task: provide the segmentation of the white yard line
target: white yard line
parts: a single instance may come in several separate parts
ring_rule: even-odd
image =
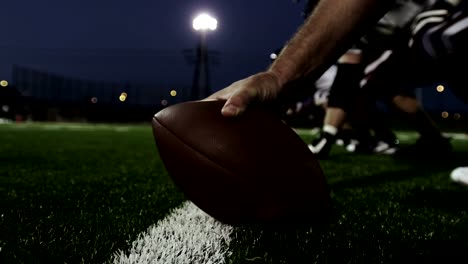
[[[215,264],[224,262],[229,253],[228,248],[231,240],[230,236],[232,232],[233,227],[221,223],[208,215],[202,211],[191,202],[185,202],[182,206],[173,210],[171,214],[167,216],[156,224],[150,227],[147,232],[140,234],[137,240],[133,242],[130,252],[118,251],[113,258],[113,263],[117,264],[170,263],[210,263]]]
[[[301,128],[293,128],[293,130],[297,133],[301,135],[310,135],[314,136],[319,134],[320,132],[320,128],[305,129]]]
[[[458,140],[468,140],[468,134],[464,133],[443,133],[444,135],[452,138]]]
[[[27,123],[15,124],[13,123],[9,124],[9,128],[12,129],[24,130],[25,129],[33,129],[48,130],[52,131],[59,130],[84,131],[110,130],[118,132],[128,132],[131,130],[131,126],[106,124],[79,123],[67,123],[55,122],[57,123],[49,122],[25,122]]]

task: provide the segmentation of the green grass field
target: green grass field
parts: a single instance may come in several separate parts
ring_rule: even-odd
[[[150,125],[33,124],[9,124],[0,126],[0,263],[109,263],[116,251],[129,249],[133,240],[184,201],[184,197],[173,185],[158,157]],[[397,160],[389,156],[351,155],[335,147],[330,160],[320,161],[330,186],[334,209],[331,224],[321,227],[290,226],[278,229],[260,227],[239,227],[234,230],[225,263],[388,263],[411,259],[433,262],[455,256],[463,256],[468,246],[468,189],[450,182],[448,174],[455,166],[467,164],[468,140],[453,139],[455,154],[452,160],[415,162]],[[398,133],[404,143],[411,143],[417,135],[410,133]],[[299,133],[306,141],[310,140],[311,134]]]

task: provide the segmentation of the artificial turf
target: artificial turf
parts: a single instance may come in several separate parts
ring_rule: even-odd
[[[135,125],[48,124],[13,124],[0,126],[0,263],[107,263],[116,251],[128,249],[134,239],[184,200],[183,195],[173,186],[158,156],[149,124]],[[285,228],[243,227],[235,228],[227,263],[388,263],[412,260],[436,262],[463,255],[468,247],[468,189],[450,182],[448,175],[452,168],[467,163],[468,140],[453,140],[454,156],[447,160],[425,160],[417,162],[401,160],[386,156],[349,154],[335,147],[331,159],[321,161],[332,194],[333,212],[330,224],[323,226],[290,226]],[[410,143],[416,135],[405,133],[406,141]],[[311,135],[301,134],[307,142]]]
[[[468,246],[468,189],[451,182],[448,175],[454,167],[467,164],[468,141],[460,140],[452,140],[455,154],[449,159],[442,160],[417,157],[403,160],[383,155],[352,155],[335,147],[329,160],[322,160],[321,164],[327,178],[333,201],[333,215],[329,225],[314,227],[290,227],[286,229],[265,229],[261,227],[248,227],[236,229],[235,239],[231,246],[236,248],[230,259],[231,263],[415,263],[465,263]],[[416,135],[412,133],[399,133],[403,140],[402,145],[413,143]],[[310,141],[310,136],[303,135],[304,140]]]
[[[0,246],[0,263],[105,263],[118,249],[125,249],[139,234],[160,219],[184,199],[171,183],[158,157],[151,131],[150,125],[134,126],[64,125],[40,124],[38,125],[18,125],[0,127]]]

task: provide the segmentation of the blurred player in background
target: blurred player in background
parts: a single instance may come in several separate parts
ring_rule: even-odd
[[[415,145],[398,152],[399,156],[409,152],[413,156],[428,155],[432,157],[443,156],[451,152],[451,146],[448,140],[442,136],[440,131],[419,104],[414,95],[412,89],[408,89],[406,82],[408,78],[399,78],[398,68],[386,67],[388,55],[394,53],[400,54],[400,50],[407,50],[410,36],[410,27],[411,23],[419,13],[429,9],[436,4],[433,0],[427,1],[397,1],[390,11],[358,42],[353,49],[348,50],[338,61],[338,72],[337,79],[330,92],[329,107],[326,114],[321,136],[310,144],[309,148],[320,157],[327,156],[344,120],[353,110],[361,108],[354,120],[360,130],[357,148],[364,152],[376,151],[391,154],[396,153],[398,141],[393,132],[380,123],[374,101],[378,99],[393,105],[402,112],[419,133],[420,137]],[[375,131],[378,136],[378,140],[372,140],[368,132],[368,126],[373,124],[377,125]],[[400,59],[398,63],[405,64],[406,62]],[[374,74],[375,68],[379,69],[378,74]],[[364,78],[364,67],[366,67],[366,78]]]
[[[416,66],[416,75],[421,78],[427,78],[429,76],[436,80],[443,80],[456,95],[467,104],[468,102],[468,90],[467,71],[465,65],[468,60],[468,1],[464,0],[447,0],[446,2],[442,2],[434,8],[423,13],[418,16],[412,28],[413,37],[410,42],[410,46],[418,51],[411,54],[413,59],[407,67],[400,70],[403,72]],[[468,186],[468,167],[458,167],[453,170],[450,175],[452,181]],[[396,61],[407,54],[400,55],[396,54],[394,60]],[[414,63],[417,61],[422,61],[422,63]]]
[[[375,100],[365,95],[358,86],[363,76],[362,49],[368,46],[373,47],[373,50],[381,50],[380,46],[390,47],[388,35],[396,35],[393,25],[379,23],[387,28],[382,29],[376,29],[370,37],[375,38],[371,41],[373,45],[369,45],[367,40],[362,39],[358,46],[349,50],[313,84],[304,84],[310,88],[315,88],[314,100],[315,104],[323,106],[326,111],[321,136],[308,146],[320,158],[326,158],[333,144],[345,145],[348,151],[353,151],[371,153],[383,153],[390,154],[395,152],[398,141],[395,135],[382,121],[382,117],[377,109]],[[305,3],[303,16],[306,20],[317,4],[316,0],[310,0]],[[384,36],[377,38],[375,31]]]

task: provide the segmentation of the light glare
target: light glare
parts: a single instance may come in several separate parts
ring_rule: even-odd
[[[442,93],[445,89],[446,88],[442,85],[438,85],[436,88],[437,92]]]
[[[193,20],[193,28],[196,30],[202,30],[204,31],[209,30],[213,31],[216,30],[217,26],[217,20],[208,14],[204,13],[203,13],[199,15]]]
[[[443,111],[441,114],[442,118],[444,118],[444,119],[449,117],[449,113],[447,111]]]
[[[177,96],[177,91],[175,90],[171,90],[170,93],[171,96],[173,97]]]
[[[8,85],[8,81],[4,80],[0,81],[0,86],[5,87],[9,86]]]

